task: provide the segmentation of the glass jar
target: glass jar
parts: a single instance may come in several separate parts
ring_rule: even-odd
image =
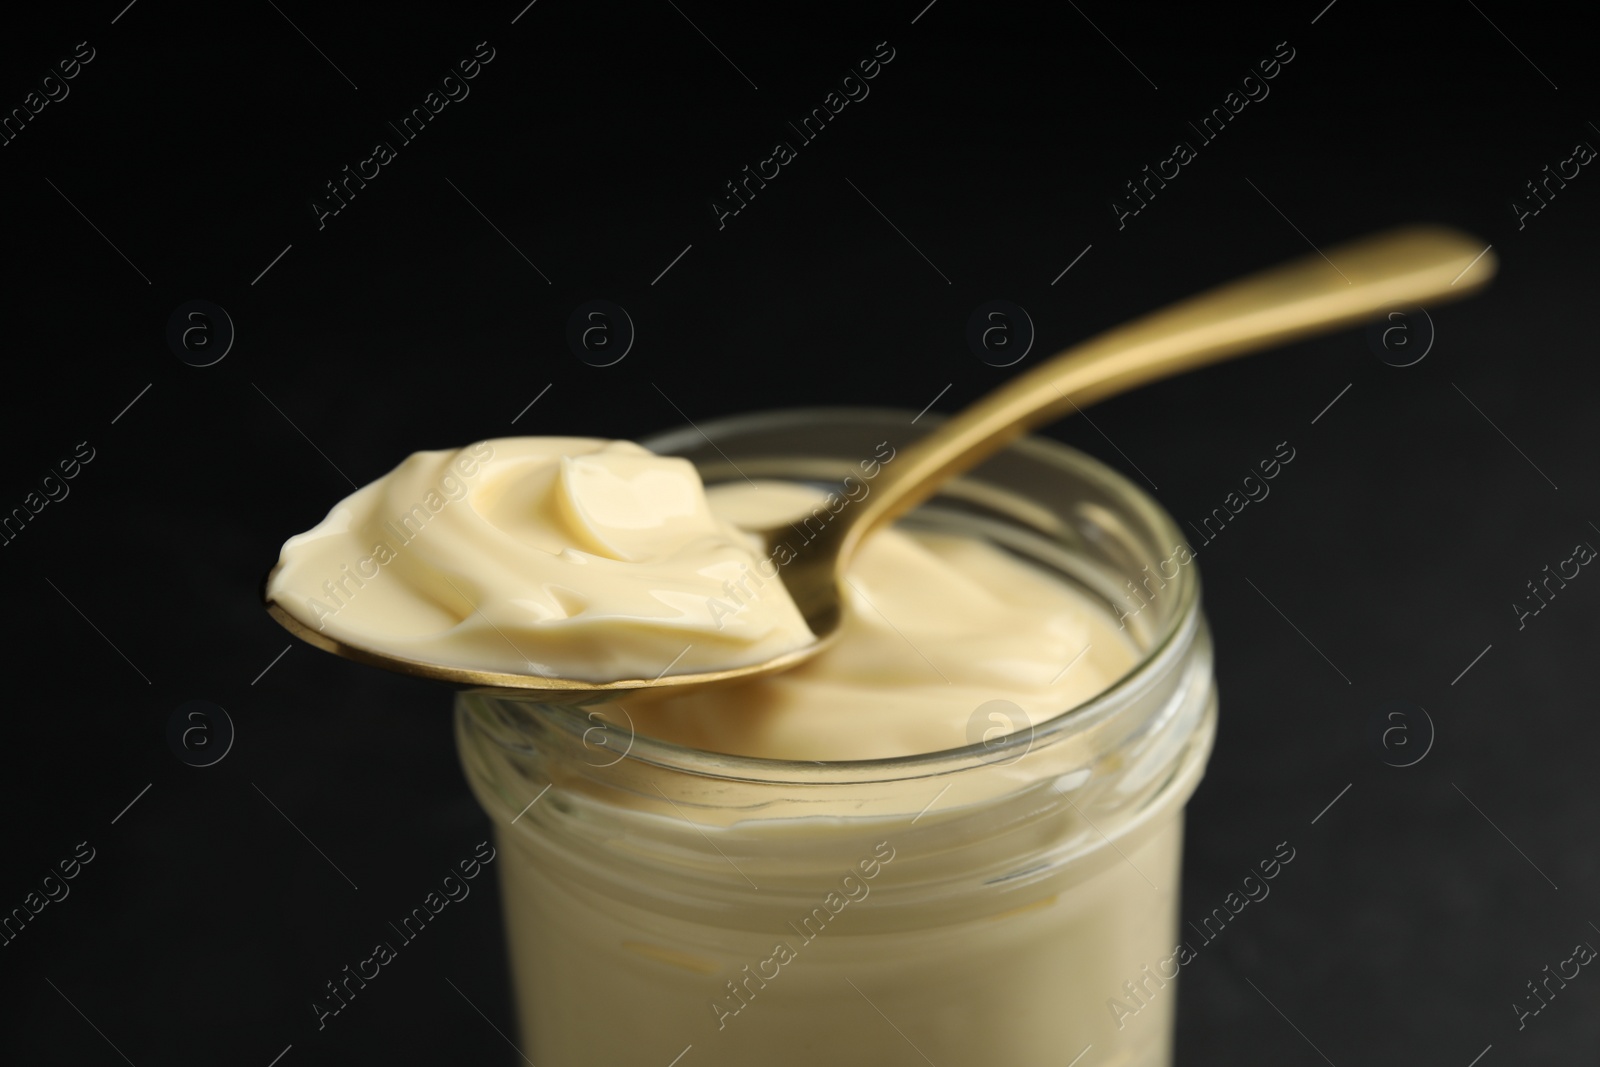
[[[1210,643],[1191,554],[1175,523],[1142,491],[1097,461],[1054,442],[1029,437],[988,461],[902,521],[983,536],[1086,592],[1123,624],[1141,653],[1135,668],[1093,699],[1033,725],[959,749],[891,759],[813,763],[749,758],[688,749],[639,735],[590,705],[543,703],[506,691],[467,691],[457,698],[457,734],[467,779],[495,823],[508,943],[524,1055],[539,1065],[734,1065],[859,1067],[928,1062],[943,1067],[1064,1067],[1093,1046],[1085,1065],[1156,1067],[1170,1063],[1176,992],[1182,810],[1203,772],[1215,732],[1216,702]],[[708,484],[742,476],[835,482],[885,439],[899,449],[936,421],[890,410],[789,410],[716,422],[643,443],[694,460]]]

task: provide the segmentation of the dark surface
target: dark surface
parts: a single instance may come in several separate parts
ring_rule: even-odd
[[[487,834],[452,752],[446,692],[293,646],[257,604],[257,588],[281,541],[411,451],[518,432],[629,437],[747,409],[842,403],[951,411],[1009,376],[966,349],[966,316],[991,297],[1027,307],[1039,332],[1028,366],[1070,341],[1235,275],[1403,221],[1448,221],[1494,242],[1503,276],[1484,298],[1432,310],[1438,343],[1416,366],[1386,366],[1356,330],[1141,390],[1050,430],[1148,485],[1181,522],[1198,522],[1285,440],[1296,460],[1200,554],[1225,706],[1215,759],[1190,809],[1184,917],[1205,914],[1284,839],[1297,860],[1183,975],[1178,1063],[1461,1064],[1591,1062],[1600,1046],[1600,978],[1583,974],[1519,1032],[1512,1004],[1584,939],[1600,945],[1593,679],[1600,580],[1586,569],[1520,632],[1512,603],[1581,541],[1594,541],[1596,183],[1586,170],[1519,231],[1509,202],[1595,130],[1589,42],[1572,10],[1489,4],[1323,6],[984,6],[953,0],[888,7],[537,3],[460,9],[185,3],[113,1],[7,27],[0,104],[20,107],[31,80],[86,38],[98,54],[0,155],[9,281],[3,508],[15,507],[82,440],[95,458],[1,553],[11,641],[0,906],[10,910],[83,840],[96,858],[0,955],[0,1061],[57,1064],[248,1063],[355,1063],[521,1062],[489,1023],[512,1033],[492,878],[321,1033],[307,1001]],[[897,56],[829,129],[720,232],[708,200],[885,38]],[[320,231],[308,202],[485,38],[497,54],[455,102]],[[1284,39],[1296,58],[1142,213],[1118,230],[1110,200]],[[169,313],[197,297],[226,307],[239,336],[226,360],[205,369],[180,363],[163,339]],[[615,367],[585,366],[564,343],[567,315],[596,296],[627,307],[639,340]],[[189,768],[167,746],[168,717],[191,698],[225,706],[239,734],[223,762]],[[1425,760],[1387,767],[1367,731],[1391,699],[1425,707],[1438,734]]]

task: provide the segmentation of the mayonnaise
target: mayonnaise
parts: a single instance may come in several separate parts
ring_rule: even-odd
[[[609,682],[756,664],[811,643],[813,636],[779,582],[739,611],[728,610],[730,592],[763,560],[756,540],[710,512],[698,474],[686,459],[657,456],[630,442],[581,438],[525,437],[485,441],[460,450],[420,452],[336,505],[321,524],[285,542],[266,595],[308,627],[355,646],[443,666]]]
[[[600,713],[618,726],[689,747],[746,756],[796,760],[851,760],[904,756],[957,748],[1035,725],[1096,695],[1135,665],[1138,650],[1104,607],[1094,606],[1084,594],[984,540],[950,533],[892,528],[873,532],[852,561],[843,591],[847,604],[837,641],[800,665],[778,674],[682,692],[670,687],[618,696],[623,714]],[[821,494],[796,484],[740,482],[714,486],[708,493],[712,511],[749,528],[782,527],[785,519],[808,513]],[[768,597],[787,597],[779,581],[769,579],[742,600],[740,610],[760,611]]]

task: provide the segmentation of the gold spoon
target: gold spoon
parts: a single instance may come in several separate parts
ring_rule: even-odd
[[[892,468],[884,468],[867,500],[830,524],[778,572],[817,640],[812,644],[760,663],[736,668],[601,683],[457,667],[420,661],[350,645],[306,626],[273,601],[266,602],[269,613],[296,636],[327,651],[403,673],[472,686],[544,691],[553,699],[573,699],[587,692],[698,684],[742,678],[787,669],[813,655],[837,636],[841,615],[841,585],[852,556],[867,535],[931,497],[944,482],[968,470],[1029,431],[1094,402],[1153,381],[1282,342],[1377,316],[1387,308],[1462,298],[1484,285],[1495,274],[1495,257],[1463,233],[1440,227],[1410,227],[1368,237],[1232,282],[1089,339],[1020,374],[901,451]],[[769,550],[788,535],[787,525],[757,533]]]

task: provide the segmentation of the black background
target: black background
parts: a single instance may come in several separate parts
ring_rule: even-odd
[[[1284,839],[1298,858],[1183,974],[1178,1062],[1460,1064],[1575,1063],[1600,1049],[1600,978],[1586,972],[1519,1032],[1512,1004],[1584,939],[1600,945],[1593,682],[1599,581],[1586,570],[1520,630],[1512,603],[1581,541],[1600,542],[1593,473],[1596,191],[1587,169],[1519,231],[1510,201],[1595,129],[1591,45],[1574,9],[1505,4],[1078,5],[845,5],[572,4],[436,5],[343,7],[112,0],[11,24],[0,42],[5,110],[84,39],[96,56],[0,155],[8,336],[0,510],[10,511],[84,440],[95,459],[0,552],[10,638],[0,909],[10,911],[82,840],[97,857],[0,955],[0,1060],[33,1063],[248,1063],[328,1063],[521,1062],[493,1027],[513,1034],[492,877],[321,1033],[307,1001],[488,833],[455,763],[446,692],[293,645],[261,609],[257,589],[281,542],[409,452],[520,432],[630,437],[738,411],[831,403],[951,411],[1013,374],[976,359],[963,340],[968,313],[992,297],[1027,307],[1039,333],[1026,367],[1068,343],[1228,278],[1405,221],[1447,221],[1492,242],[1503,272],[1484,297],[1431,310],[1438,340],[1422,363],[1395,368],[1353,330],[1142,389],[1048,431],[1120,468],[1186,523],[1203,517],[1284,440],[1297,458],[1200,556],[1224,702],[1218,748],[1189,813],[1184,914],[1205,914]],[[720,231],[708,201],[884,39],[896,56],[817,141]],[[1110,200],[1284,40],[1296,57],[1197,159],[1119,231]],[[396,160],[320,229],[309,202],[485,39],[495,58]],[[567,350],[566,317],[592,297],[626,306],[639,334],[626,360],[597,369]],[[185,366],[164,341],[168,315],[191,298],[222,305],[238,330],[231,353],[209,368]],[[223,762],[193,769],[167,747],[167,718],[190,698],[222,704],[239,731]],[[1389,767],[1366,734],[1390,700],[1426,707],[1438,735],[1420,764]]]

